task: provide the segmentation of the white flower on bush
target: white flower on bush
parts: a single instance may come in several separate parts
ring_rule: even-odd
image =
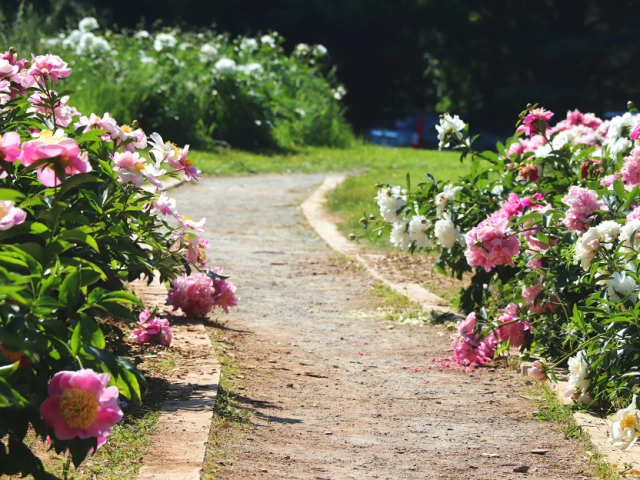
[[[310,46],[304,43],[299,43],[295,48],[295,54],[299,56],[304,56],[309,54],[310,52]]]
[[[394,223],[391,233],[390,238],[390,243],[398,248],[402,250],[407,250],[411,243],[411,238],[408,232],[408,222],[401,220],[400,222]]]
[[[434,229],[435,237],[437,238],[438,244],[446,248],[452,248],[457,241],[464,246],[464,238],[460,231],[459,227],[455,225],[451,218],[450,214],[447,213],[440,219],[435,222]]]
[[[139,51],[140,58],[140,62],[143,64],[155,64],[156,60],[153,58],[148,56],[143,50]]]
[[[375,199],[380,209],[380,213],[384,220],[390,223],[398,221],[399,217],[397,212],[406,206],[406,191],[398,186],[393,186],[395,187],[380,188]]]
[[[169,49],[173,49],[177,44],[177,38],[173,34],[167,33],[158,33],[155,38],[153,46],[155,50],[159,52],[166,48]]]
[[[236,61],[226,58],[222,58],[216,62],[214,66],[215,70],[221,74],[227,75],[232,74],[236,71]]]
[[[621,228],[620,235],[619,239],[622,244],[620,251],[622,253],[627,253],[636,251],[640,246],[640,239],[637,234],[640,233],[640,220],[631,220]]]
[[[134,38],[142,39],[151,37],[150,36],[150,33],[146,30],[139,30],[134,34]]]
[[[564,394],[565,398],[571,398],[576,399],[585,393],[591,382],[586,377],[588,373],[588,367],[584,355],[584,351],[579,351],[576,355],[568,360],[569,376],[567,389],[566,389]]]
[[[618,302],[632,293],[636,290],[637,284],[635,280],[625,272],[613,272],[613,278],[606,282],[607,288],[607,294],[612,301]],[[631,297],[634,304],[637,298],[635,295]]]
[[[263,68],[261,64],[257,63],[253,62],[255,63],[251,63],[244,65],[239,66],[238,65],[237,70],[247,75],[257,75],[263,73]]]
[[[67,48],[76,48],[77,45],[79,41],[83,34],[84,33],[79,30],[74,30],[69,33],[69,35],[62,41],[62,45]]]
[[[259,45],[257,40],[253,38],[243,38],[241,41],[240,45],[240,49],[246,52],[250,52],[258,49]]]
[[[408,232],[411,240],[414,241],[417,248],[426,248],[431,246],[431,242],[429,238],[429,230],[431,226],[431,222],[424,216],[415,215],[410,219]]]
[[[260,40],[262,45],[267,45],[272,48],[275,48],[276,44],[276,41],[274,37],[270,35],[263,35]]]
[[[462,190],[463,186],[454,186],[451,184],[445,186],[442,192],[436,195],[435,199],[436,211],[436,216],[441,219],[443,214],[447,206],[448,202],[453,201],[457,193]]]
[[[323,56],[327,55],[328,51],[326,47],[320,44],[314,46],[313,50],[313,54],[318,57],[323,57]]]
[[[583,269],[588,270],[591,262],[595,256],[597,251],[601,246],[610,251],[613,247],[613,242],[617,239],[621,232],[621,225],[614,221],[602,221],[599,225],[592,227],[577,240],[575,247],[575,260],[580,262]]]
[[[548,144],[547,144],[539,146],[535,151],[534,154],[535,158],[542,159],[547,157],[551,154],[552,150],[552,146]]]
[[[462,131],[466,125],[459,117],[458,115],[452,116],[446,113],[440,117],[440,125],[435,125],[438,132],[439,145],[439,149],[446,148],[450,145],[450,138],[455,137],[461,142],[463,138]]]
[[[111,45],[102,37],[97,36],[90,32],[82,33],[76,47],[76,53],[80,55],[84,55],[96,53],[105,53],[111,51]]]
[[[99,25],[97,21],[94,17],[86,17],[81,20],[80,21],[78,27],[80,31],[85,32],[90,32],[99,28]]]
[[[302,109],[301,108],[297,108],[296,107],[295,112],[302,117],[306,116],[306,112]]]
[[[206,43],[201,46],[200,51],[200,62],[206,62],[212,60],[218,55],[218,50],[215,46],[208,43]]]
[[[609,150],[610,154],[614,157],[621,153],[626,153],[632,148],[633,144],[629,139],[625,138],[620,138],[616,140],[616,141],[609,145]]]
[[[340,85],[340,86],[333,90],[333,97],[337,100],[341,100],[347,93],[346,88],[345,90],[344,86]]]
[[[636,126],[636,121],[631,113],[628,112],[622,115],[614,117],[610,121],[607,133],[607,143],[611,143],[623,137],[628,137],[632,130]]]
[[[608,440],[613,444],[613,446],[622,450],[626,450],[635,444],[638,437],[638,430],[640,427],[640,412],[636,407],[636,395],[634,395],[631,404],[627,407],[618,411],[614,414],[607,417],[607,423],[609,427],[609,436]]]

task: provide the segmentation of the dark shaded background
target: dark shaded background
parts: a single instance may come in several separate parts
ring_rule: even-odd
[[[88,12],[96,15],[103,26],[115,24],[120,27],[153,26],[155,22],[192,28],[215,26],[218,30],[241,34],[277,31],[287,39],[287,48],[291,49],[299,42],[325,44],[338,68],[338,77],[350,92],[345,98],[349,111],[348,116],[356,129],[369,127],[385,108],[449,111],[457,113],[476,113],[491,122],[497,130],[512,129],[518,112],[529,102],[537,102],[563,115],[569,107],[597,113],[625,110],[627,99],[639,100],[640,78],[640,1],[628,0],[538,0],[531,2],[518,0],[192,0],[33,0],[38,10],[49,16],[48,26],[59,26]],[[1,0],[2,9],[9,14],[18,3],[12,0]]]

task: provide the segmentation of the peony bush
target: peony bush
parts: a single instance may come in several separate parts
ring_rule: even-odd
[[[13,49],[0,55],[0,474],[53,478],[24,441],[29,430],[59,453],[68,452],[76,466],[106,441],[113,425],[122,419],[125,402],[140,403],[146,383],[134,360],[121,354],[127,326],[132,343],[170,346],[172,335],[170,323],[145,307],[126,287],[127,282],[140,279],[193,283],[202,275],[210,281],[208,290],[200,292],[197,315],[207,315],[216,305],[225,311],[237,304],[234,287],[218,268],[210,268],[205,261],[206,240],[200,237],[205,219],[197,221],[179,214],[175,201],[159,190],[166,178],[177,177],[191,182],[200,179],[199,171],[188,158],[189,146],[179,147],[155,133],[148,137],[136,121],[123,125],[107,112],[82,114],[71,102],[71,91],[61,89],[73,70],[60,56],[49,54],[20,58]],[[188,295],[177,304],[186,314],[194,314],[192,300]]]
[[[89,17],[82,20],[76,28],[38,39],[41,45],[61,51],[75,72],[67,87],[75,92],[74,105],[84,111],[109,111],[117,118],[129,123],[136,118],[151,130],[171,132],[172,138],[180,143],[188,143],[197,148],[209,148],[223,144],[246,149],[290,149],[308,145],[344,147],[354,143],[354,136],[344,117],[345,109],[341,101],[346,92],[336,79],[329,52],[321,45],[299,45],[289,54],[284,47],[285,39],[275,32],[249,37],[235,37],[210,30],[196,32],[184,31],[179,28],[163,28],[156,31],[102,30],[96,19]]]
[[[378,237],[387,234],[395,247],[412,252],[419,250],[437,253],[436,270],[460,278],[467,272],[473,274],[471,285],[461,292],[457,305],[470,316],[458,324],[452,339],[452,363],[469,369],[485,363],[510,349],[519,348],[524,358],[536,359],[533,376],[541,381],[552,376],[555,365],[569,368],[567,397],[587,400],[608,408],[623,407],[640,391],[640,307],[637,302],[640,278],[640,117],[631,103],[629,112],[606,121],[586,112],[570,111],[558,122],[555,113],[534,105],[521,112],[514,135],[492,151],[476,152],[463,119],[444,113],[437,129],[441,148],[451,146],[472,162],[470,174],[451,184],[442,184],[427,173],[426,180],[413,188],[380,184],[376,198],[381,219],[363,222]]]

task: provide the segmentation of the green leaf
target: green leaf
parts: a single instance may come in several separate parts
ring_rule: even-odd
[[[102,297],[103,301],[116,301],[120,303],[132,304],[143,307],[144,305],[137,297],[136,295],[130,292],[123,290],[119,290],[106,294]]]
[[[70,240],[83,243],[94,249],[97,252],[99,252],[99,248],[97,243],[93,237],[82,231],[78,229],[64,230],[59,236],[58,234],[58,239],[63,240]]]
[[[17,202],[26,196],[18,191],[10,189],[0,188],[0,200],[5,201],[10,201]]]
[[[68,191],[80,185],[87,183],[94,183],[98,181],[98,178],[90,174],[76,174],[66,179],[62,184],[58,193],[57,198],[62,199]]]
[[[81,270],[79,266],[65,277],[60,287],[59,298],[60,302],[70,311],[75,311],[75,308],[80,298],[81,292]]]
[[[0,377],[0,408],[18,407],[22,407],[28,404],[27,400],[18,392],[14,389],[11,386],[1,375]]]
[[[79,318],[71,338],[71,349],[74,355],[78,355],[82,348],[86,348],[88,346],[92,346],[98,349],[104,349],[106,345],[104,335],[95,320],[89,316],[85,315]]]
[[[19,360],[15,362],[15,363],[3,366],[0,367],[0,377],[7,378],[17,370],[20,364]]]

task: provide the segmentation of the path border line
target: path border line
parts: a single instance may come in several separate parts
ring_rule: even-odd
[[[397,283],[392,281],[376,268],[373,262],[369,259],[367,254],[362,253],[359,245],[345,238],[339,231],[336,225],[327,214],[324,207],[326,203],[326,194],[336,188],[349,177],[345,174],[329,175],[320,186],[301,204],[302,211],[308,222],[316,232],[327,244],[330,248],[339,253],[355,260],[366,269],[370,275],[396,292],[407,297],[412,301],[420,304],[426,312],[448,313],[453,314],[458,320],[464,317],[457,312],[452,311],[448,302],[416,283],[406,282]]]

